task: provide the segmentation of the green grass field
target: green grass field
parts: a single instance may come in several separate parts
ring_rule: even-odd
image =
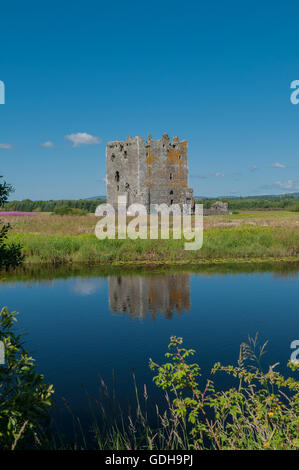
[[[117,265],[121,264],[160,265],[190,265],[232,262],[299,261],[299,214],[294,212],[278,211],[243,212],[239,214],[223,216],[209,216],[204,218],[204,241],[202,249],[195,251],[185,251],[183,240],[105,240],[101,241],[96,238],[93,232],[98,219],[92,215],[80,216],[60,216],[45,214],[40,214],[34,217],[26,217],[18,216],[4,219],[11,222],[13,229],[9,235],[9,243],[16,242],[22,244],[26,264],[42,263],[56,265],[76,263],[82,263],[90,265],[102,264]]]

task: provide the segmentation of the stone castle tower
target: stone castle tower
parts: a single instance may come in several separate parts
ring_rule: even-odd
[[[138,203],[145,205],[150,213],[150,205],[164,203],[169,206],[173,204],[190,204],[193,208],[193,190],[188,187],[188,149],[186,140],[180,142],[177,136],[171,141],[167,134],[164,134],[160,140],[153,140],[150,134],[146,143],[142,137],[129,137],[124,141],[109,142],[106,148],[106,168],[107,202],[117,208],[118,196],[127,195],[127,205]]]

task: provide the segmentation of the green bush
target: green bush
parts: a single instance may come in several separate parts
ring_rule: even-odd
[[[292,213],[293,212],[299,212],[299,204],[297,204],[293,206],[291,208]]]
[[[54,214],[57,215],[86,215],[88,212],[86,210],[77,208],[72,208],[68,206],[64,205],[60,205],[62,206],[57,206],[54,211]]]
[[[51,405],[51,396],[53,392],[52,385],[48,386],[43,382],[44,376],[37,373],[33,358],[29,356],[28,352],[24,349],[20,335],[15,334],[13,326],[16,321],[16,312],[10,313],[5,306],[0,313],[0,341],[4,343],[5,357],[5,364],[0,364],[0,449],[12,449],[27,447],[31,447],[35,444],[40,445],[40,438],[43,432],[45,422],[48,418],[47,408]]]
[[[7,270],[11,267],[13,268],[18,266],[23,262],[24,257],[21,251],[22,248],[20,244],[16,244],[12,243],[9,246],[7,242],[8,233],[11,228],[11,224],[3,224],[0,220],[0,270],[4,268]],[[4,207],[3,206],[7,200],[9,195],[13,190],[12,186],[4,182],[0,184],[0,207]],[[2,177],[0,175],[0,180]]]
[[[188,363],[188,358],[193,355],[195,351],[182,348],[182,338],[171,337],[169,348],[171,352],[165,353],[170,362],[159,365],[150,360],[150,368],[157,371],[154,381],[158,387],[170,392],[169,403],[169,408],[174,420],[178,419],[189,435],[189,439],[194,449],[201,449],[205,448],[223,450],[229,449],[238,450],[249,450],[277,449],[288,450],[299,448],[298,428],[299,424],[299,382],[290,377],[286,379],[278,372],[274,370],[277,364],[270,367],[266,374],[261,370],[261,357],[265,351],[265,345],[258,348],[257,336],[253,339],[249,337],[249,344],[242,343],[237,367],[231,366],[224,367],[218,362],[210,373],[215,374],[221,371],[231,375],[236,385],[227,390],[217,391],[212,380],[208,379],[205,384],[199,385],[200,367],[195,363]],[[288,363],[292,370],[299,370],[299,363]],[[247,367],[248,360],[252,364]]]

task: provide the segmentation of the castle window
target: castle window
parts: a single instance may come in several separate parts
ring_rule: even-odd
[[[170,195],[173,195],[173,190],[171,190],[170,193]]]
[[[171,199],[170,204],[171,205],[173,205],[173,201],[174,203],[173,199]]]
[[[119,191],[119,185],[117,185],[117,191]]]
[[[116,171],[115,176],[116,183],[117,181],[118,183],[120,178],[119,171]]]
[[[115,155],[113,152],[111,156],[111,161],[114,161],[115,157]]]
[[[126,183],[125,185],[125,189],[129,189],[130,187],[129,183]]]
[[[125,149],[124,154],[124,158],[127,158],[127,151]]]
[[[170,180],[173,180],[173,175],[174,174],[170,173]]]
[[[180,161],[182,159],[182,155],[180,153],[179,158]]]

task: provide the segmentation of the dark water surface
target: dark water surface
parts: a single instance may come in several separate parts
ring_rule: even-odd
[[[299,268],[270,271],[266,268],[259,272],[253,266],[248,272],[206,271],[194,273],[182,272],[152,272],[126,273],[125,269],[119,272],[103,273],[100,269],[54,272],[8,276],[0,285],[1,305],[20,312],[18,319],[25,336],[27,347],[33,354],[47,382],[54,384],[57,408],[65,409],[61,396],[66,398],[75,414],[82,416],[89,410],[85,393],[98,397],[99,385],[99,376],[103,377],[108,386],[112,386],[112,371],[114,371],[116,395],[124,408],[135,401],[132,374],[134,369],[141,392],[146,382],[152,403],[161,400],[161,393],[152,383],[152,373],[148,367],[149,356],[158,362],[162,361],[171,335],[183,336],[186,347],[197,349],[197,357],[204,376],[217,360],[225,364],[235,364],[238,358],[239,344],[258,331],[262,340],[269,340],[265,364],[281,362],[283,373],[291,352],[290,342],[299,338]],[[219,379],[221,387],[228,385],[227,378],[223,376]]]

